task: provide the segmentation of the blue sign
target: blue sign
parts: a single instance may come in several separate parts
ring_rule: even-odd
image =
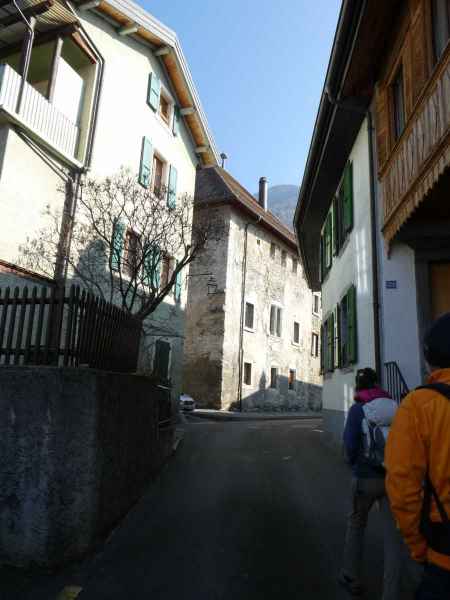
[[[397,289],[397,281],[395,280],[387,280],[386,283],[386,289]]]

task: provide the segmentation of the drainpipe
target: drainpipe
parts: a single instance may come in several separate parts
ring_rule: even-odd
[[[16,106],[16,112],[20,113],[22,102],[25,85],[28,75],[34,38],[34,34],[36,19],[33,15],[28,21],[15,0],[11,0],[14,6],[20,15],[25,25],[27,32],[23,42],[20,69],[21,80]]]

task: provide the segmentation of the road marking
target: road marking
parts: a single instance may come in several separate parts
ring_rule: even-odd
[[[285,456],[284,455],[283,460],[289,460],[293,457],[291,456]]]
[[[75,600],[79,595],[82,590],[82,587],[78,586],[66,586],[59,595],[58,594],[57,600]]]

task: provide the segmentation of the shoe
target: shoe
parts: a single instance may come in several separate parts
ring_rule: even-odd
[[[364,591],[363,586],[355,579],[341,572],[338,578],[339,584],[343,586],[352,596],[361,596]]]

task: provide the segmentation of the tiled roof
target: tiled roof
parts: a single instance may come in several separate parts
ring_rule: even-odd
[[[260,217],[260,224],[267,229],[276,235],[286,243],[297,250],[297,246],[295,234],[291,231],[274,215],[269,211],[265,211],[251,193],[246,189],[224,169],[216,166],[202,168],[197,171],[195,195],[195,201],[198,206],[203,206],[228,203],[236,205],[240,209],[253,216],[255,221]]]

